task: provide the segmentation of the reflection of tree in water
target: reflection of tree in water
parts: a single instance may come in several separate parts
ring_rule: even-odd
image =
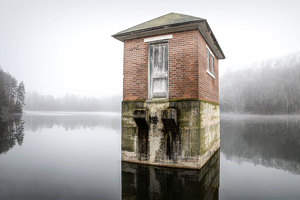
[[[43,114],[25,114],[23,118],[26,122],[26,130],[28,129],[32,131],[37,131],[37,130],[46,128],[50,129],[56,126],[65,128],[65,130],[73,130],[90,128],[103,127],[112,129],[116,130],[120,130],[120,115],[116,114],[82,114],[78,113],[64,114],[56,114],[47,113]]]
[[[285,170],[293,173],[300,174],[300,121],[296,117],[292,118],[284,117],[268,117],[252,117],[247,119],[229,118],[221,119],[221,149],[222,151],[228,159],[237,159],[240,161],[246,160],[253,163]]]
[[[219,150],[204,166],[201,170],[166,168],[151,166],[134,164],[130,163],[122,162],[122,200],[133,199],[141,199],[145,200],[156,199],[170,199],[175,200],[183,199],[188,200],[195,199],[199,200],[204,199],[218,199],[220,170],[219,166],[220,158]]]
[[[5,153],[15,146],[15,144],[18,143],[18,145],[22,145],[24,137],[24,122],[21,118],[20,116],[16,116],[12,117],[8,117],[7,119],[4,119],[0,120],[0,154]]]

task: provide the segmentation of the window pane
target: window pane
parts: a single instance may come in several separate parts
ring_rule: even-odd
[[[210,66],[209,68],[210,64],[210,53],[207,47],[206,49],[207,63],[207,70],[210,71]]]
[[[153,97],[161,98],[165,98],[167,94],[166,95],[167,89],[167,79],[165,78],[153,78],[155,79],[151,79],[153,80],[153,84],[152,93]]]
[[[211,71],[214,75],[214,58],[211,54]]]
[[[167,43],[164,43],[160,44],[152,44],[150,47],[150,53],[149,57],[150,61],[149,60],[150,68],[150,83],[149,98],[167,98],[168,88],[168,48]]]

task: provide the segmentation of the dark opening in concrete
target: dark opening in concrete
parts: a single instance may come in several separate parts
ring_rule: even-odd
[[[166,159],[175,161],[177,156],[176,155],[177,150],[176,145],[179,139],[178,135],[177,114],[177,110],[173,108],[168,108],[170,109],[163,110],[162,113],[162,121],[164,125],[165,139],[165,151]]]
[[[164,135],[165,141],[165,152],[166,158],[167,160],[171,160],[175,161],[177,158],[176,159],[176,154],[177,150],[176,145],[178,138],[179,138],[176,131],[174,130],[167,130]]]
[[[145,109],[138,109],[134,110],[134,119],[137,125],[138,129],[138,156],[140,161],[144,161],[148,159],[148,138],[149,136],[148,129],[149,131],[148,126],[146,118],[147,114]]]
[[[167,151],[166,154],[168,159],[171,159],[172,151],[171,144],[171,140],[169,134],[167,134],[167,148],[166,146]]]
[[[147,160],[148,154],[148,129],[142,128],[138,128],[138,144],[139,160],[143,161],[146,160]]]

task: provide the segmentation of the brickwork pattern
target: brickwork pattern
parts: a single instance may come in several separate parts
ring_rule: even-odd
[[[219,90],[218,83],[219,79],[218,74],[218,61],[216,57],[214,58],[215,79],[206,72],[206,42],[198,30],[193,30],[191,31],[187,31],[175,33],[172,33],[173,38],[169,40],[169,99],[200,99],[218,103],[219,99]],[[148,97],[148,43],[145,43],[143,38],[138,39],[124,41],[124,63],[123,96],[123,100],[146,100]]]
[[[133,40],[129,40],[124,42],[124,60],[123,77],[124,75],[123,82],[123,100],[143,100],[147,99],[148,95],[148,44],[144,43],[144,39],[137,39]]]
[[[207,68],[206,49],[206,45],[207,45],[204,39],[201,35],[200,32],[197,32],[198,36],[198,41],[197,39],[198,47],[198,57],[199,57],[198,61],[199,79],[199,99],[217,103],[219,103],[219,77],[218,64],[218,60],[215,55],[214,60],[214,72],[215,78],[214,78],[209,74],[207,72]]]

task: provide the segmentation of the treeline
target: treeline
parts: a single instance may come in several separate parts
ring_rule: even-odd
[[[300,113],[300,54],[295,54],[279,59],[266,61],[259,64],[248,69],[231,72],[228,72],[220,78],[220,98],[221,110],[224,112],[252,113],[259,114],[291,114]]]
[[[38,111],[70,111],[91,112],[104,111],[111,112],[109,111],[116,112],[120,112],[121,104],[121,96],[114,96],[105,98],[85,97],[78,96],[74,95],[67,95],[63,97],[55,97],[51,95],[42,95],[35,92],[33,93],[28,93],[26,97],[26,103],[25,110]]]
[[[0,115],[5,114],[18,113],[22,113],[22,109],[25,104],[25,88],[23,82],[18,83],[16,79],[12,76],[9,73],[5,72],[0,68]]]
[[[17,144],[21,146],[23,142],[24,138],[24,124],[25,122],[23,121],[21,116],[9,116],[4,120],[0,120],[0,154],[8,152],[11,149]]]

